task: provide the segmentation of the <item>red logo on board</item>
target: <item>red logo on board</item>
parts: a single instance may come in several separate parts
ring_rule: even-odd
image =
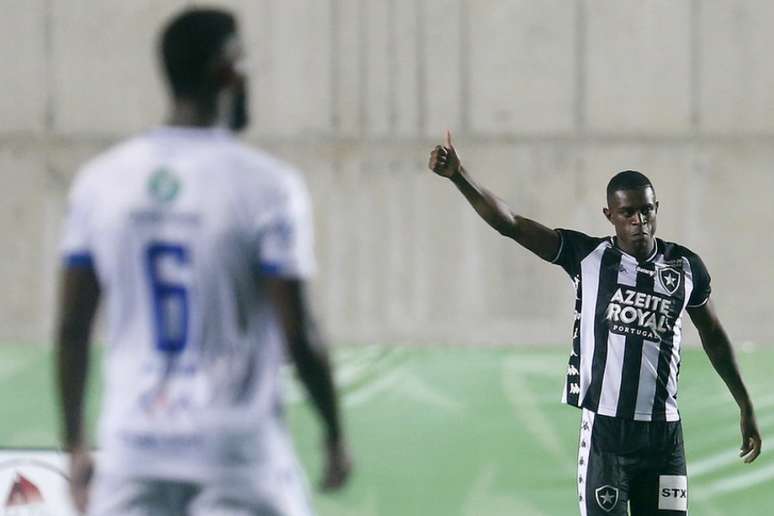
[[[17,472],[16,478],[9,492],[5,505],[6,508],[10,507],[14,507],[43,502],[43,497],[38,487],[22,475]]]

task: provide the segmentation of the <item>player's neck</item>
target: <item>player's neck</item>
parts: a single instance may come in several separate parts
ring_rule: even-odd
[[[220,118],[213,103],[205,102],[198,102],[188,99],[174,99],[171,112],[167,120],[167,124],[171,126],[184,127],[212,127],[218,125]]]
[[[627,245],[619,238],[615,236],[614,241],[616,247],[625,253],[635,258],[640,262],[646,261],[653,256],[656,246],[656,241],[654,237],[647,249],[644,248]]]

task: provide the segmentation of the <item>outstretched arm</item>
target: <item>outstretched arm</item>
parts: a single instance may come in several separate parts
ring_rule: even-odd
[[[753,405],[742,379],[736,362],[730,341],[716,314],[712,301],[708,300],[703,306],[695,308],[689,308],[688,312],[699,333],[703,347],[714,368],[727,386],[739,407],[741,416],[740,422],[742,437],[742,443],[740,454],[744,459],[745,464],[753,462],[760,454],[762,443],[755,417]]]
[[[326,430],[325,449],[327,462],[321,486],[325,489],[337,489],[345,484],[351,469],[351,462],[341,426],[332,372],[326,348],[318,334],[305,297],[305,289],[303,281],[295,279],[269,278],[267,282],[268,290],[285,335],[288,351],[296,367],[298,374],[323,422]]]
[[[557,232],[537,222],[513,213],[507,204],[476,182],[463,166],[451,141],[451,132],[447,129],[444,146],[437,145],[430,154],[429,168],[438,175],[450,179],[465,197],[478,214],[494,229],[503,235],[513,239],[521,245],[546,260],[550,260],[556,257],[560,244],[560,238]]]

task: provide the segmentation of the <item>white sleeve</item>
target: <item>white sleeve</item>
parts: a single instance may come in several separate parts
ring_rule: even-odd
[[[259,232],[258,253],[258,261],[260,272],[267,276],[307,279],[314,275],[315,269],[313,226],[311,204],[308,193],[302,179],[294,175],[288,177],[279,192],[270,214],[265,220]]]
[[[92,244],[90,234],[90,200],[84,190],[83,183],[77,176],[68,196],[68,204],[63,229],[63,233],[60,245],[60,252],[66,266],[93,266]]]

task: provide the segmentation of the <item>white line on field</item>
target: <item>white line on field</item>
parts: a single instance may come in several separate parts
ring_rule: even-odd
[[[738,450],[731,449],[700,459],[688,464],[689,473],[693,477],[700,476],[714,471],[734,462],[738,459]],[[758,427],[761,432],[768,430],[774,425],[774,414],[770,414],[758,420]],[[773,435],[763,436],[763,442],[766,443]],[[710,442],[719,440],[713,438]],[[705,439],[704,443],[706,446],[707,442]],[[741,436],[739,440],[741,443]]]
[[[12,358],[5,357],[0,363],[0,381],[4,380],[12,376],[24,368],[33,359],[29,357],[23,358],[16,357]]]
[[[704,516],[726,516],[725,514],[720,512],[711,504],[707,503],[707,499],[702,499],[698,498],[694,500],[691,493],[691,503],[698,502],[701,506],[702,510],[700,514]]]
[[[693,496],[699,500],[703,500],[715,497],[722,494],[743,490],[768,481],[774,477],[774,463],[751,472],[719,480],[707,485],[695,489]]]
[[[535,374],[555,377],[559,378],[563,377],[564,369],[566,369],[566,364],[559,363],[557,364],[556,360],[532,356],[527,357],[513,356],[505,360],[511,371],[520,373]]]
[[[701,391],[699,386],[693,386],[688,388],[681,390],[681,404],[685,402],[684,406],[696,411],[709,409],[718,406],[734,403],[730,394],[724,387],[718,386],[718,390],[713,389],[711,393]],[[774,394],[767,394],[769,395],[758,397],[753,395],[753,400],[755,407],[758,411],[774,406]],[[764,390],[763,388],[755,387],[750,387],[750,392],[756,393]]]
[[[376,359],[373,358],[374,352],[368,352],[370,359],[365,359],[360,355],[361,360],[337,362],[335,372],[335,384],[338,389],[344,390],[361,378],[369,376],[379,376],[375,373],[384,367],[389,367],[382,359],[394,355],[390,354]],[[304,393],[296,381],[293,381],[295,375],[294,368],[290,365],[283,368],[281,375],[282,377],[284,401],[288,404],[293,404],[301,402],[305,399]]]
[[[705,458],[689,463],[687,466],[689,476],[693,479],[714,472],[738,461],[741,462],[741,459],[738,454],[740,450],[734,449],[723,451]],[[765,443],[773,436],[763,436],[763,442]]]
[[[547,419],[528,383],[525,379],[526,375],[518,358],[507,359],[502,368],[502,382],[504,393],[511,404],[517,417],[521,420],[524,428],[530,432],[535,440],[561,464],[571,464],[572,458],[562,453],[561,441],[558,433]]]
[[[373,350],[359,354],[354,360],[337,361],[335,374],[336,378],[336,383],[338,387],[345,388],[367,374],[377,376],[382,369],[388,369],[394,366],[395,363],[400,361],[403,352],[399,349],[384,350],[375,346]]]
[[[363,373],[372,367],[372,364],[366,363],[358,363],[356,364],[348,364],[341,366],[337,366],[335,372],[336,385],[339,387],[346,387],[351,384],[357,379],[362,376]]]
[[[690,478],[694,479],[713,472],[722,468],[739,460],[738,451],[731,449],[707,457],[688,464],[687,468]]]
[[[346,407],[355,407],[369,400],[379,393],[396,385],[403,375],[403,368],[398,368],[387,373],[380,378],[368,384],[345,395],[342,401]]]
[[[409,372],[405,372],[399,384],[394,387],[395,391],[404,395],[409,399],[425,405],[431,405],[451,412],[460,413],[464,411],[464,407],[461,403],[428,384],[425,380]]]
[[[368,346],[368,347],[353,349],[346,352],[340,352],[335,354],[336,362],[337,365],[352,365],[369,364],[379,360],[396,352],[394,349],[387,349],[376,346]]]
[[[542,511],[523,498],[516,496],[512,490],[505,494],[499,493],[495,487],[496,471],[494,465],[489,464],[483,467],[470,492],[466,497],[462,509],[463,516],[498,515],[545,516]]]

